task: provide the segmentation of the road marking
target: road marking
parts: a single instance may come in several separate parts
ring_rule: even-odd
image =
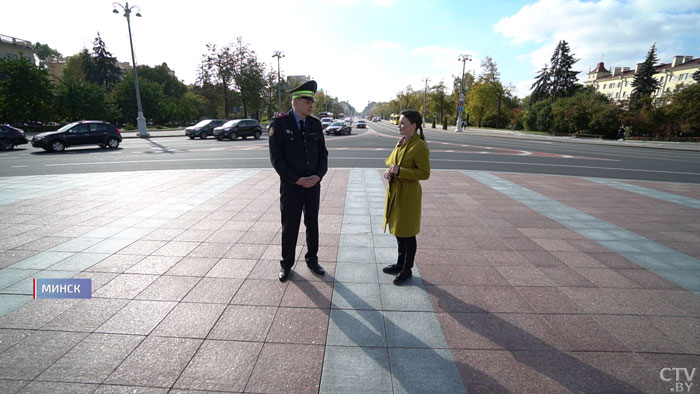
[[[26,168],[30,166],[27,165],[19,165],[15,166],[11,166],[11,168]]]

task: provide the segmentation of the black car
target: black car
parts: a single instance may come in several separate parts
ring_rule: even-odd
[[[185,135],[192,139],[198,136],[202,139],[206,139],[209,135],[210,136],[214,135],[214,128],[220,126],[226,122],[226,120],[220,119],[207,119],[201,121],[196,124],[185,129]]]
[[[15,146],[29,143],[23,130],[7,125],[0,125],[0,150],[12,150]]]
[[[338,120],[340,121],[335,121],[329,126],[325,129],[326,134],[329,135],[332,133],[336,135],[351,134],[351,126],[347,125],[343,120]]]
[[[235,140],[239,137],[245,139],[249,136],[253,136],[255,139],[259,139],[262,133],[262,128],[259,122],[254,119],[237,119],[235,120],[231,120],[218,127],[214,128],[214,136],[219,140],[226,138],[231,140]]]
[[[107,122],[91,120],[93,121],[79,121],[67,124],[56,131],[42,133],[33,137],[31,142],[34,147],[42,148],[47,151],[60,152],[64,151],[66,147],[82,145],[98,145],[103,148],[106,147],[113,149],[117,148],[122,140],[120,132],[115,126]]]

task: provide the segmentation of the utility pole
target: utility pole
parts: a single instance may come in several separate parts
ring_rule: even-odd
[[[423,107],[422,116],[423,122],[425,122],[426,112],[426,102],[427,90],[429,79],[430,78],[425,78],[424,98],[423,103]]]
[[[462,132],[462,113],[464,109],[464,81],[465,65],[466,61],[472,61],[471,55],[467,54],[464,54],[459,56],[458,60],[462,62],[463,66],[461,82],[461,90],[459,100],[458,113],[456,129],[457,132]]]
[[[282,112],[282,105],[281,88],[280,67],[280,58],[286,56],[280,51],[275,51],[272,57],[277,57],[278,69],[278,112]]]

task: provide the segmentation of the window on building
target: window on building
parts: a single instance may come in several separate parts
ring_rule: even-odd
[[[674,81],[675,77],[676,76],[672,75],[670,76],[669,77],[668,82],[670,82]]]
[[[619,92],[616,92],[615,94],[615,98],[618,99],[619,99]]]
[[[659,82],[662,83],[664,82],[665,77],[663,76],[661,76]]]
[[[686,79],[688,74],[686,73],[682,74],[679,77],[679,81],[682,81]]]
[[[625,98],[626,97],[626,93],[628,92],[623,92],[623,93],[622,97]]]
[[[624,84],[625,87],[629,86],[628,85],[628,81],[625,81]]]
[[[618,81],[617,88],[620,88],[621,86],[621,82],[619,82]]]
[[[603,89],[606,89],[607,84],[603,84]]]

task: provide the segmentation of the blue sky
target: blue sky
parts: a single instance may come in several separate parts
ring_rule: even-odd
[[[700,3],[696,0],[605,0],[597,1],[559,0],[478,2],[472,1],[365,0],[237,1],[226,2],[207,0],[186,3],[158,0],[137,0],[131,3],[141,8],[142,18],[131,18],[137,63],[151,65],[166,62],[185,83],[193,83],[206,43],[222,45],[234,42],[240,35],[257,54],[260,60],[276,68],[276,60],[271,57],[274,50],[282,50],[281,69],[285,75],[310,75],[331,95],[348,101],[360,111],[370,101],[387,101],[409,85],[415,90],[422,90],[424,78],[429,78],[431,85],[443,80],[451,87],[452,75],[462,74],[458,54],[470,54],[474,60],[467,62],[467,71],[479,74],[481,60],[490,55],[498,65],[503,83],[512,85],[520,98],[527,95],[535,73],[547,62],[560,38],[568,41],[579,61],[576,66],[581,78],[602,59],[607,66],[633,66],[643,60],[651,44],[657,42],[660,62],[670,62],[674,55],[700,56]],[[112,13],[112,1],[74,0],[68,3],[26,0],[3,3],[3,21],[0,34],[48,44],[68,56],[91,46],[98,30],[111,52],[121,61],[131,60],[125,18]]]

